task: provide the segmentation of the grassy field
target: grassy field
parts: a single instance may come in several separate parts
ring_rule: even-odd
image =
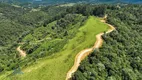
[[[47,57],[43,59],[38,60],[35,64],[23,69],[24,74],[20,75],[16,75],[12,77],[9,77],[9,79],[3,79],[6,80],[65,80],[66,74],[68,71],[72,66],[74,62],[74,59],[77,54],[77,53],[86,48],[88,48],[94,45],[95,41],[96,41],[96,37],[95,36],[99,33],[106,31],[109,27],[105,24],[101,22],[100,23],[100,18],[99,18],[92,16],[91,15],[85,24],[85,25],[80,28],[79,31],[73,39],[70,39],[68,43],[63,47],[62,51],[59,52],[54,55]]]

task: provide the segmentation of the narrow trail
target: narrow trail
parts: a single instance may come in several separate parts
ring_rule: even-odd
[[[75,70],[76,72],[82,60],[86,57],[95,49],[97,49],[101,47],[103,42],[103,40],[101,36],[105,33],[101,33],[97,35],[96,36],[96,41],[93,47],[91,48],[90,48],[83,50],[76,55],[74,64],[70,70],[68,72],[66,78],[66,80],[70,80],[70,77],[71,79],[73,72],[74,74]],[[106,21],[107,15],[103,18],[104,19],[100,21],[108,25],[110,28],[106,33],[109,33],[113,31],[114,30],[115,30],[114,26],[113,26],[110,24],[106,23]]]
[[[21,49],[21,46],[18,46],[16,50],[19,52],[21,57],[26,57],[26,52]],[[43,39],[35,42],[37,43],[41,42],[45,40],[50,40],[52,38],[45,38],[47,39]],[[26,43],[22,42],[21,43],[17,43],[21,45],[25,44]]]
[[[21,57],[26,57],[26,52],[22,50],[21,51],[21,46],[19,46],[16,50],[19,52]]]

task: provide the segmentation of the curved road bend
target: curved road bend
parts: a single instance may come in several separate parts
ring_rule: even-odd
[[[97,35],[96,36],[96,41],[93,47],[88,49],[83,50],[76,55],[74,64],[70,70],[68,72],[66,78],[66,80],[69,80],[72,76],[72,75],[78,68],[82,60],[87,56],[95,49],[100,48],[102,46],[103,40],[101,36],[105,33],[101,33]],[[115,30],[114,26],[113,26],[110,24],[106,23],[105,19],[108,17],[106,15],[103,20],[100,21],[108,25],[110,28],[106,33],[109,33],[113,31],[114,30]]]
[[[21,51],[21,46],[19,46],[16,50],[19,52],[21,57],[26,57],[26,52],[22,50]]]

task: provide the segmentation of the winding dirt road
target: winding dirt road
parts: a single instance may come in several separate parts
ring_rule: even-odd
[[[101,47],[103,42],[103,40],[101,36],[105,33],[101,33],[97,35],[96,36],[96,41],[93,47],[88,49],[83,50],[76,55],[74,64],[70,70],[68,72],[66,78],[66,80],[70,80],[70,78],[71,78],[73,73],[77,70],[82,60],[87,56],[95,49],[97,49]],[[113,31],[114,30],[115,30],[114,26],[111,25],[105,22],[107,21],[105,21],[107,17],[106,15],[103,19],[103,20],[100,21],[108,25],[110,28],[106,33],[109,33]]]
[[[16,50],[19,52],[21,57],[26,57],[26,52],[22,50],[21,51],[21,46],[19,46]]]

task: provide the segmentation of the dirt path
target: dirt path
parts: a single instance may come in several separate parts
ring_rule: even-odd
[[[66,78],[66,80],[69,80],[72,76],[73,73],[77,70],[79,66],[81,61],[87,56],[95,49],[100,48],[102,46],[103,40],[101,36],[105,33],[101,33],[97,35],[96,36],[96,41],[93,47],[88,49],[83,50],[76,55],[74,64],[70,70],[68,72]],[[111,25],[105,22],[107,21],[105,21],[107,17],[106,15],[103,20],[100,21],[108,25],[110,28],[106,33],[109,33],[113,31],[114,30],[116,29]]]
[[[18,46],[16,50],[19,52],[21,57],[26,57],[26,52],[22,50],[21,51],[21,46]],[[41,42],[45,40],[50,40],[52,38],[45,38],[47,39],[44,39],[34,42],[37,43]],[[26,43],[22,42],[21,43],[17,43],[21,45],[25,44]]]
[[[19,46],[16,50],[20,53],[21,57],[26,57],[26,52],[22,50],[21,51],[21,46]]]

